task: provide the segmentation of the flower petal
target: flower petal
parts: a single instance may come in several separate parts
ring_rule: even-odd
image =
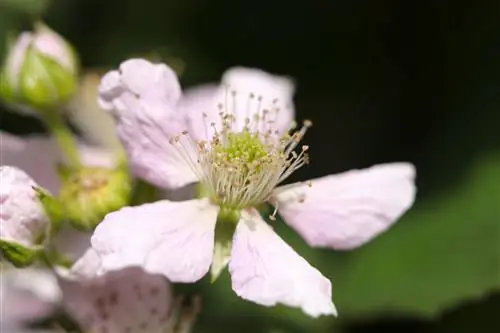
[[[48,316],[56,309],[56,305],[61,297],[61,292],[58,286],[55,276],[48,270],[30,268],[20,269],[2,267],[2,277],[0,281],[0,305],[8,304],[8,306],[3,306],[0,321],[2,328],[19,326],[28,322]]]
[[[57,148],[52,140],[47,137],[41,136],[30,136],[22,138],[0,131],[0,154],[1,158],[0,165],[11,165],[20,168],[30,175],[39,185],[53,193],[57,193],[60,186],[60,182],[55,167],[57,162],[60,158]]]
[[[190,136],[196,140],[201,141],[209,141],[213,134],[213,130],[208,119],[214,119],[218,122],[220,118],[219,111],[216,107],[219,90],[219,86],[211,84],[207,84],[186,90],[177,105],[178,112],[185,115],[187,122]],[[208,115],[205,119],[204,113]]]
[[[222,121],[220,112],[234,115],[233,131],[240,131],[245,127],[247,118],[250,120],[249,129],[263,133],[269,131],[276,132],[281,135],[289,130],[294,117],[294,107],[293,103],[294,83],[288,78],[273,75],[257,69],[237,67],[230,69],[224,73],[221,86],[217,89],[210,85],[193,91],[186,99],[198,101],[186,113],[190,127],[190,134],[200,140],[211,140],[214,133],[214,128],[211,124],[215,124],[215,129],[221,130]],[[255,121],[257,116],[260,121]]]
[[[131,60],[124,63],[120,68],[122,72],[114,71],[110,72],[103,77],[99,90],[100,106],[112,112],[115,118],[118,136],[123,144],[135,175],[144,179],[158,186],[171,189],[181,187],[198,180],[189,164],[189,160],[193,161],[193,155],[195,151],[189,143],[177,144],[170,144],[171,139],[180,136],[183,131],[188,130],[184,117],[175,110],[174,104],[177,100],[176,93],[172,92],[163,94],[152,91],[162,86],[166,91],[172,82],[166,79],[167,75],[163,73],[166,67],[162,64],[159,69],[150,63],[146,66],[145,61]],[[142,74],[153,71],[152,78],[143,78]],[[154,66],[155,70],[144,69],[144,73],[140,71],[144,67]],[[142,85],[148,82],[149,90]],[[137,83],[133,80],[143,80]]]
[[[387,229],[410,208],[414,201],[416,190],[414,182],[415,174],[415,167],[408,163],[379,164],[363,170],[353,170],[336,175],[332,175],[312,180],[312,184],[295,184],[278,189],[272,201],[277,202],[279,211],[285,222],[295,229],[311,246],[339,249],[350,249],[358,247],[369,241]]]
[[[176,73],[170,68],[164,64],[155,64],[143,59],[131,59],[124,62],[120,65],[121,81],[130,91],[138,95],[145,96],[157,96],[175,104],[181,95],[181,88]]]
[[[218,207],[214,206],[206,199],[179,202],[161,201],[136,207],[130,207],[108,214],[101,224],[97,227],[91,241],[92,245],[102,260],[102,272],[118,269],[129,266],[139,266],[151,273],[158,273],[163,275],[173,282],[193,282],[199,280],[208,272],[212,259],[214,244],[214,234],[215,224],[218,212]]]
[[[105,332],[144,332],[159,333],[167,331],[175,322],[173,312],[174,302],[170,283],[163,276],[149,274],[137,267],[131,267],[116,271],[109,272],[102,276],[92,276],[87,274],[90,266],[98,260],[97,255],[90,250],[73,268],[72,273],[60,275],[60,282],[63,292],[63,303],[67,311],[80,325],[83,330],[90,333]],[[77,272],[82,274],[71,274]]]
[[[287,77],[273,75],[257,69],[240,67],[236,67],[230,69],[224,73],[222,80],[223,85],[227,87],[229,101],[225,103],[227,108],[232,108],[234,114],[237,120],[237,128],[242,129],[245,124],[245,118],[250,118],[250,121],[255,114],[264,117],[265,110],[269,111],[266,122],[259,122],[256,129],[261,133],[265,132],[267,128],[278,131],[281,136],[289,130],[294,118],[294,112],[293,95],[295,91],[295,87],[293,81]],[[255,96],[253,99],[251,93]],[[235,95],[232,97],[234,91]]]
[[[256,210],[243,214],[236,231],[233,243],[232,257],[229,265],[232,281],[232,288],[241,298],[266,306],[271,306],[281,303],[293,307],[300,307],[304,312],[313,317],[317,317],[321,315],[336,315],[336,310],[331,300],[331,282],[301,257],[274,232],[262,219]]]

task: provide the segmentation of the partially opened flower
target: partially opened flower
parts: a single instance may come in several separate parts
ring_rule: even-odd
[[[37,191],[34,189],[39,187],[37,183],[28,175],[23,170],[10,166],[0,166],[0,247],[1,253],[7,257],[15,266],[25,266],[29,265],[34,261],[51,226],[51,221],[38,197]]]
[[[295,88],[289,79],[268,74],[262,71],[242,68],[231,69],[223,76],[222,85],[183,97],[174,73],[164,65],[154,65],[143,60],[131,60],[122,64],[119,71],[110,72],[103,78],[100,90],[101,105],[111,111],[117,121],[117,130],[136,174],[159,186],[174,188],[198,181],[200,198],[182,202],[164,201],[128,208],[109,214],[96,230],[92,239],[92,246],[102,257],[102,272],[139,265],[149,272],[162,274],[175,282],[193,282],[199,280],[211,269],[215,276],[228,263],[234,291],[243,298],[267,306],[279,303],[300,308],[311,316],[337,314],[331,299],[331,283],[280,238],[262,218],[255,207],[267,202],[273,204],[286,221],[313,246],[347,249],[362,245],[385,230],[411,206],[415,193],[413,165],[405,163],[386,164],[281,187],[276,186],[308,161],[308,146],[298,146],[311,122],[306,121],[303,127],[290,133],[294,113],[292,97]],[[229,242],[214,242],[216,226],[230,231]]]
[[[162,275],[151,275],[136,267],[110,272],[102,276],[96,277],[95,273],[100,264],[99,258],[91,248],[69,271],[58,269],[63,295],[63,304],[65,309],[76,321],[84,333],[127,332],[169,333],[188,333],[195,317],[197,309],[189,313],[184,312],[183,317],[179,319],[179,305],[173,295],[170,283]]]

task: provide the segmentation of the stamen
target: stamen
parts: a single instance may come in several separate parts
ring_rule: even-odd
[[[305,145],[299,150],[295,151],[307,130],[313,124],[308,120],[304,121],[303,126],[298,130],[292,133],[286,133],[280,137],[280,131],[275,127],[280,109],[277,99],[273,100],[271,109],[263,109],[263,97],[252,93],[247,96],[245,108],[236,113],[238,105],[237,98],[241,99],[237,92],[226,87],[224,97],[224,104],[218,104],[218,119],[209,119],[207,114],[203,113],[206,134],[213,133],[209,141],[195,141],[185,132],[169,141],[176,147],[179,155],[200,179],[203,187],[207,190],[211,199],[216,203],[227,208],[241,209],[260,204],[269,200],[275,187],[298,169],[309,162],[308,150],[309,146]],[[278,208],[269,217],[275,220]],[[235,118],[242,116],[241,112],[247,113],[243,119]],[[293,123],[289,130],[294,130],[297,124]],[[229,110],[224,108],[228,105],[233,108]],[[245,103],[243,98],[239,103]]]

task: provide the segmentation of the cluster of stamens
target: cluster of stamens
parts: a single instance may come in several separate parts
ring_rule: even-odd
[[[230,113],[224,111],[224,107],[219,105],[219,123],[210,122],[207,115],[203,114],[207,128],[212,133],[210,141],[194,141],[186,132],[170,141],[180,148],[194,148],[194,153],[182,152],[188,163],[201,181],[201,185],[214,203],[232,209],[241,209],[263,203],[269,200],[273,190],[276,186],[309,161],[308,151],[309,147],[304,145],[296,149],[308,129],[313,124],[307,119],[298,131],[295,124],[291,124],[288,133],[282,134],[274,127],[276,117],[279,109],[264,110],[249,114],[242,120],[236,118],[234,112]],[[249,98],[256,98],[252,93]]]

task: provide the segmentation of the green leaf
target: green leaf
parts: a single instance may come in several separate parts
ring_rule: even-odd
[[[43,248],[39,247],[35,247],[31,248],[12,242],[4,240],[0,240],[0,250],[2,257],[5,257],[9,261],[16,267],[21,268],[26,267],[32,264],[40,255]]]
[[[462,301],[479,298],[491,291],[500,289],[500,185],[500,155],[479,161],[471,170],[460,186],[439,198],[417,203],[414,209],[389,231],[371,243],[356,251],[349,253],[324,254],[325,267],[319,267],[323,272],[333,278],[334,296],[341,317],[374,316],[378,314],[407,315],[430,317]]]

